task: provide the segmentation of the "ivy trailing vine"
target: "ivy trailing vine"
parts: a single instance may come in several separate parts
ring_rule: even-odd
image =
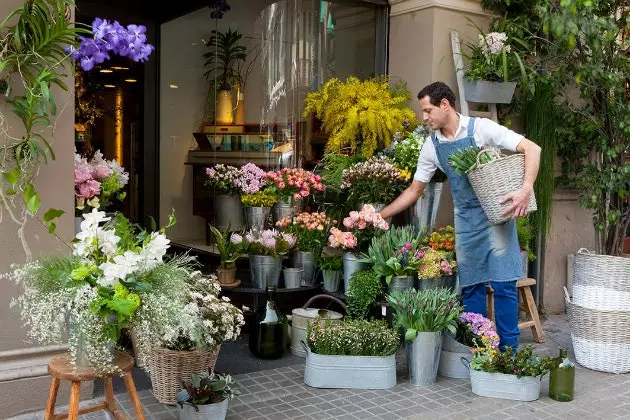
[[[65,212],[49,207],[39,219],[42,202],[33,181],[42,165],[56,158],[51,141],[54,130],[54,118],[58,113],[57,105],[51,91],[53,84],[66,91],[68,87],[64,81],[71,64],[66,48],[76,44],[78,35],[89,34],[89,30],[76,27],[71,20],[71,9],[74,5],[74,0],[27,0],[22,7],[11,12],[0,24],[0,79],[6,81],[8,89],[6,103],[22,124],[20,129],[10,130],[7,118],[0,110],[0,214],[0,223],[6,214],[18,227],[18,234],[28,258],[30,253],[25,236],[25,225],[30,218],[37,218],[45,224],[50,232],[55,232],[55,221]],[[14,132],[22,132],[20,137],[13,136]]]

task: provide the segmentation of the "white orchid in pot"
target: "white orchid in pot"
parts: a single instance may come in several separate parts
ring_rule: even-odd
[[[131,319],[142,304],[141,293],[152,288],[152,272],[163,263],[169,242],[164,231],[175,223],[175,217],[171,214],[168,225],[157,232],[148,232],[138,228],[119,213],[112,219],[95,209],[90,213],[84,214],[80,233],[73,239],[71,256],[50,256],[42,260],[19,265],[13,264],[10,272],[4,275],[23,287],[23,292],[11,304],[20,306],[22,319],[30,338],[44,345],[63,343],[63,332],[67,328],[71,362],[78,365],[90,365],[99,373],[114,373],[114,351],[122,329],[128,327]]]

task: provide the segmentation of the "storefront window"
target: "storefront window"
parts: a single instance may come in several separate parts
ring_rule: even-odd
[[[310,117],[303,115],[304,99],[308,92],[319,88],[332,77],[343,79],[353,75],[363,78],[374,75],[376,67],[376,32],[377,7],[364,2],[305,0],[228,0],[230,8],[220,19],[211,17],[210,9],[204,8],[162,24],[160,31],[160,215],[167,214],[174,206],[179,214],[202,214],[203,202],[213,193],[203,189],[204,172],[207,167],[220,163],[238,166],[251,162],[266,170],[276,170],[284,167],[307,166],[320,158],[326,139],[320,132],[319,124]],[[200,222],[179,226],[181,237],[196,237],[205,230]],[[185,202],[191,193],[194,197],[191,204]]]

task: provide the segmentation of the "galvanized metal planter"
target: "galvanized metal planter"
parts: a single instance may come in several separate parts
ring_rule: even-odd
[[[507,399],[521,401],[532,401],[536,400],[540,397],[541,381],[541,377],[532,377],[524,376],[520,378],[516,375],[497,373],[490,373],[482,371],[471,370],[470,373],[472,392],[477,395],[486,397]]]
[[[371,356],[336,356],[322,355],[311,352],[307,346],[303,343],[306,354],[306,362],[304,380],[306,385],[317,388],[340,388],[363,389],[382,389],[391,388],[396,385],[396,364],[395,355],[381,357]]]
[[[342,314],[332,310],[313,308],[297,308],[292,310],[291,335],[291,345],[290,350],[292,354],[301,357],[306,357],[306,351],[302,345],[302,342],[306,342],[307,338],[307,329],[309,324],[313,322],[323,322],[327,321],[334,322],[338,322],[343,318]]]
[[[349,291],[349,285],[350,279],[353,274],[358,271],[365,270],[370,268],[370,263],[360,262],[363,257],[354,253],[350,252],[345,252],[343,256],[344,289],[345,291]]]
[[[425,229],[430,231],[434,229],[437,216],[444,183],[442,182],[430,182],[426,184],[423,194],[407,211],[407,218],[417,231]]]
[[[481,103],[496,103],[507,104],[511,103],[517,83],[515,82],[500,82],[477,80],[471,80],[464,78],[464,88],[466,100],[470,102]]]
[[[454,290],[456,289],[456,283],[457,279],[455,274],[451,276],[445,276],[434,279],[418,279],[418,291],[422,290],[440,288],[450,288]]]
[[[254,288],[265,290],[267,286],[273,286],[278,287],[279,282],[282,269],[282,260],[279,258],[277,259],[271,256],[257,255],[249,255],[252,284]]]
[[[443,377],[461,379],[467,379],[471,376],[468,369],[462,362],[462,357],[466,360],[470,361],[472,357],[472,349],[469,347],[456,341],[454,337],[449,333],[445,333],[443,336],[442,348],[438,370],[438,374]]]
[[[301,282],[301,286],[310,286],[314,284],[315,278],[317,272],[317,268],[316,257],[315,252],[309,251],[298,251],[293,252],[291,256],[291,265],[296,268],[302,268],[303,270]]]
[[[278,221],[287,216],[291,217],[295,215],[301,211],[303,207],[302,200],[293,201],[292,199],[293,203],[287,203],[280,200],[276,202],[273,208],[273,215],[274,223]]]
[[[214,207],[214,225],[221,231],[226,230],[229,224],[230,230],[235,231],[243,230],[244,224],[243,210],[240,198],[238,195],[218,195],[213,197]]]
[[[389,293],[395,290],[402,291],[406,290],[410,288],[413,288],[414,284],[414,276],[397,276],[392,278],[388,286]]]
[[[177,407],[180,420],[223,420],[226,418],[228,409],[228,400],[227,398],[218,403],[211,404],[197,405],[196,407],[189,403],[184,402],[180,404],[180,399],[188,398],[188,391],[182,391],[177,396],[178,402]]]
[[[336,292],[339,290],[340,280],[342,273],[340,270],[333,271],[331,270],[323,270],[322,272],[324,284],[324,289],[329,292]]]
[[[442,344],[442,332],[419,332],[416,338],[411,342],[407,342],[407,358],[410,381],[412,385],[421,386],[428,386],[435,383],[438,371],[440,355]]]
[[[247,229],[265,230],[269,220],[271,208],[267,207],[244,207],[244,212]]]

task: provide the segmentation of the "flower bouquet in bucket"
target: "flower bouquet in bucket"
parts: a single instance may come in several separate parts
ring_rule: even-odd
[[[496,225],[501,224],[511,219],[510,215],[504,216],[503,214],[511,205],[510,201],[502,203],[503,198],[508,194],[520,189],[523,185],[525,174],[525,159],[524,154],[518,153],[504,157],[495,149],[483,149],[472,146],[454,153],[449,158],[449,163],[458,174],[467,176],[472,187],[479,200],[481,205],[491,224]],[[536,198],[532,193],[528,206],[527,213],[537,210]]]

